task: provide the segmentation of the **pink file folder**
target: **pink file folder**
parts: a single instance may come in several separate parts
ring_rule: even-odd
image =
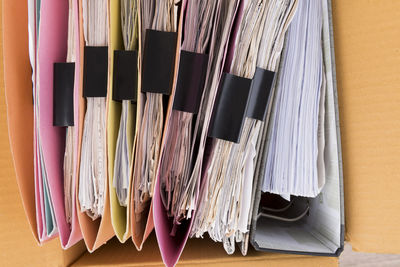
[[[158,170],[156,185],[155,185],[153,201],[153,211],[155,231],[161,254],[163,261],[166,266],[175,266],[177,263],[182,253],[189,236],[193,221],[192,219],[188,220],[183,220],[181,224],[177,227],[177,231],[172,235],[173,224],[172,219],[168,218],[167,212],[164,207],[161,197],[160,190],[160,173]],[[237,8],[233,25],[231,27],[232,32],[225,49],[223,62],[221,66],[225,66],[230,65],[233,57],[233,53],[235,45],[235,40],[243,13],[244,5],[242,1]],[[206,150],[202,159],[202,172],[207,169],[210,163],[207,155],[208,155]],[[197,192],[196,199],[198,199],[199,193],[206,184],[208,182],[203,179],[202,180],[196,191]],[[184,17],[187,1],[184,1],[183,4],[181,17]],[[169,141],[167,140],[163,140],[162,148],[164,148],[164,143]],[[192,218],[196,215],[196,211],[193,212]],[[179,24],[184,27],[182,22]],[[221,70],[220,76],[221,78],[222,70]],[[172,97],[170,101],[174,101]]]
[[[38,67],[38,77],[40,94],[38,99],[40,107],[39,118],[39,131],[45,165],[47,173],[49,188],[62,247],[67,248],[79,241],[82,237],[79,225],[77,219],[76,210],[74,210],[71,229],[66,220],[64,202],[63,169],[63,162],[65,146],[65,128],[57,127],[53,127],[53,66],[55,62],[65,62],[67,51],[68,17],[68,0],[57,1],[47,0],[42,0],[41,6],[37,65]],[[76,0],[73,3],[73,10],[77,15],[78,9]],[[75,24],[76,32],[78,32],[78,19],[76,15]],[[79,68],[75,69],[75,77],[79,76]],[[79,46],[79,38],[75,44]],[[79,61],[79,53],[76,60]],[[76,49],[78,54],[80,49]]]

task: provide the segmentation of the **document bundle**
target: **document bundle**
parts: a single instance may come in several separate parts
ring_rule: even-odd
[[[238,250],[245,256],[249,249],[305,254],[339,255],[343,248],[344,221],[340,139],[330,4],[327,0],[28,0],[29,55],[32,72],[32,88],[34,192],[38,240],[42,243],[59,235],[62,248],[68,248],[82,239],[91,253],[115,235],[121,243],[132,242],[139,251],[154,228],[163,262],[168,266],[175,266],[189,238],[210,238],[230,254]]]

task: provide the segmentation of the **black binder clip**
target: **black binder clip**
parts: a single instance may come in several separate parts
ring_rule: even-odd
[[[208,63],[208,55],[191,52],[182,50],[180,55],[180,59],[178,76],[176,88],[173,105],[173,109],[176,110],[197,114],[199,109],[201,98],[203,93],[205,80],[206,78]]]
[[[247,111],[247,117],[263,121],[265,120],[267,112],[267,107],[271,89],[274,79],[275,73],[261,68],[256,68],[256,71],[252,80],[251,86],[250,93],[249,103]]]
[[[135,103],[137,100],[138,71],[137,65],[137,61],[138,55],[137,51],[114,50],[114,54],[113,75],[113,95],[112,97],[114,101],[131,100]]]
[[[75,63],[54,63],[53,68],[53,126],[65,127],[74,125],[73,94],[74,96],[74,81]]]
[[[176,32],[167,32],[148,29],[146,29],[145,42],[143,56],[142,85],[141,91],[144,93],[148,92],[151,93],[157,93],[166,95],[170,95],[172,88],[176,54],[177,34]]]
[[[108,47],[106,46],[101,47],[85,46],[84,51],[84,67],[83,74],[84,72],[83,83],[83,97],[107,97],[108,66]]]
[[[249,79],[237,76],[227,73],[223,73],[219,87],[216,101],[214,105],[208,136],[236,143],[240,141],[241,133],[245,118],[250,89],[251,80]]]

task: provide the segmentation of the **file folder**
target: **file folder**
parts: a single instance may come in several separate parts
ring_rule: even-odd
[[[108,134],[109,182],[111,215],[114,231],[118,239],[122,242],[126,242],[132,234],[131,229],[131,204],[130,199],[132,184],[132,169],[133,161],[129,162],[129,179],[128,202],[126,207],[120,205],[115,188],[113,185],[113,179],[116,179],[114,169],[117,137],[119,129],[119,124],[121,117],[121,101],[128,99],[133,100],[129,107],[127,122],[127,140],[134,140],[131,146],[132,160],[136,141],[137,125],[136,124],[138,86],[137,51],[125,51],[123,41],[121,23],[121,1],[114,0],[110,2],[110,31],[111,29],[109,50],[110,60],[110,71],[113,70],[110,74],[110,85],[108,123]],[[124,57],[124,62],[127,65],[120,65],[128,69],[118,69],[117,61],[118,57]],[[124,89],[124,94],[114,91]],[[130,53],[128,58],[126,53]],[[132,62],[133,58],[137,62]],[[122,77],[126,77],[124,81]]]
[[[186,243],[189,237],[192,220],[184,219],[177,225],[174,218],[172,218],[168,215],[163,202],[160,187],[160,181],[162,177],[160,177],[160,171],[161,165],[159,165],[157,181],[155,187],[153,207],[155,230],[162,258],[165,265],[172,266],[176,264],[184,249]],[[180,73],[183,73],[178,69],[182,66],[177,62],[181,62],[182,54],[182,40],[185,41],[184,31],[185,23],[189,22],[184,20],[187,15],[188,1],[183,1],[182,6],[179,25],[181,27],[178,32],[178,43],[177,58],[179,61],[177,61],[176,68],[177,68],[175,82],[173,86],[172,96],[174,96],[173,102],[170,101],[170,105],[168,110],[169,114],[167,119],[165,133],[171,125],[171,115],[175,99],[179,99],[176,95],[177,91],[177,80]],[[221,46],[218,56],[220,60],[219,65],[217,69],[218,73],[216,80],[218,80],[221,72],[228,44],[224,43]],[[232,13],[232,18],[226,23],[228,27],[228,33],[233,26],[233,19],[239,7],[234,3],[231,8]],[[160,164],[162,162],[168,140],[168,135],[164,134],[162,144],[161,159]],[[196,192],[200,189],[200,184],[197,184],[195,188]],[[215,17],[222,16],[223,15],[219,14]],[[196,200],[198,193],[195,193]],[[202,160],[202,155],[198,158]],[[195,210],[194,212],[192,216],[195,216]]]
[[[111,220],[110,205],[108,183],[107,181],[105,190],[104,203],[104,212],[103,216],[95,221],[88,217],[86,213],[82,212],[79,202],[78,197],[76,199],[78,217],[84,241],[88,251],[92,252],[104,244],[115,235],[112,227]],[[78,161],[77,176],[79,176],[80,164],[82,156],[81,152],[83,132],[83,125],[86,108],[86,101],[84,97],[84,91],[83,87],[84,83],[84,61],[83,63],[85,42],[84,35],[82,7],[84,0],[78,0],[79,12],[79,49],[81,57],[80,65],[78,98],[79,99],[78,108],[78,122],[81,126],[79,129],[78,145],[79,149],[77,161]],[[79,187],[77,182],[76,191],[76,196],[78,196]],[[107,96],[109,89],[107,83]],[[109,69],[108,67],[107,73],[109,73]]]
[[[172,6],[161,8],[166,2],[154,8],[160,8],[159,12],[166,12],[160,20],[158,26],[156,24],[146,25],[155,18],[147,18],[143,8],[142,7],[143,1],[139,1],[139,70],[140,74],[139,77],[138,94],[137,131],[135,150],[135,162],[133,168],[133,186],[131,194],[131,219],[132,239],[137,249],[141,250],[145,241],[153,230],[155,221],[153,211],[155,191],[157,180],[156,174],[159,160],[155,151],[160,151],[161,147],[158,146],[163,143],[165,130],[170,114],[171,99],[169,95],[173,94],[173,83],[176,78],[177,56],[177,45],[180,41],[180,31],[176,32],[175,25],[170,25],[171,21],[164,25],[168,19],[175,20],[174,15],[179,16],[177,6],[173,10]],[[162,132],[158,139],[154,136],[144,131],[143,118],[149,114],[148,110],[146,114],[146,106],[150,98],[161,100],[162,104],[158,107],[162,110],[161,126]],[[144,141],[146,137],[153,145],[154,158],[151,167],[152,171],[148,175],[150,178],[149,188],[148,192],[140,190],[142,176],[141,171],[143,162],[148,160],[150,150],[143,155],[140,151],[145,145]],[[155,128],[159,126],[151,117],[148,124]],[[140,195],[144,195],[146,199],[142,202],[138,201]],[[155,72],[151,66],[157,66],[158,72]],[[178,2],[177,5],[182,3]]]
[[[67,223],[65,215],[64,204],[62,164],[59,159],[63,158],[65,138],[65,132],[60,127],[53,127],[53,65],[57,62],[65,62],[66,58],[68,23],[68,1],[64,1],[55,3],[47,1],[42,1],[40,11],[40,24],[37,25],[38,29],[38,38],[37,47],[38,51],[36,60],[37,73],[36,87],[38,97],[35,101],[39,118],[37,122],[39,127],[35,134],[40,141],[41,145],[39,155],[43,153],[37,160],[37,165],[36,172],[38,176],[37,193],[41,192],[41,187],[40,183],[47,179],[49,192],[48,193],[51,198],[51,205],[54,210],[56,222],[62,247],[67,248],[73,245],[81,239],[80,229],[77,220],[75,211],[74,210],[71,228]],[[47,178],[41,176],[40,169],[46,172]],[[45,208],[49,204],[43,203]],[[37,217],[39,226],[41,221]],[[46,195],[47,186],[44,192]],[[73,5],[70,9],[75,9]],[[56,33],[52,32],[56,28]],[[74,27],[77,26],[74,21]]]

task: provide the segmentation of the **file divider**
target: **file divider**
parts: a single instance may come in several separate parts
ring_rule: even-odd
[[[108,68],[108,47],[106,46],[97,47],[91,46],[85,46],[84,51],[83,89],[83,97],[107,97]]]
[[[73,100],[75,72],[75,63],[54,63],[53,72],[54,77],[53,80],[53,126],[65,127],[68,126],[74,126],[74,113]]]
[[[208,135],[211,137],[233,142],[235,143],[239,143],[242,129],[245,119],[251,84],[251,79],[241,77],[227,73],[223,73],[219,87],[216,101],[214,106]]]
[[[181,50],[179,68],[175,96],[174,95],[173,109],[176,110],[197,114],[199,110],[200,103],[204,88],[205,81],[207,72],[208,62],[208,54],[203,54]]]

